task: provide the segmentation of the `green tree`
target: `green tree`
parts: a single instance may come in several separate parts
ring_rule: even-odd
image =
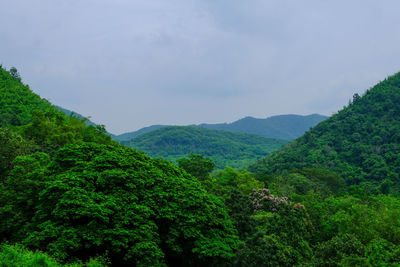
[[[35,211],[35,208],[39,200],[39,193],[44,188],[44,184],[46,180],[45,170],[50,160],[48,154],[37,152],[30,155],[16,157],[13,162],[13,169],[4,181],[0,186],[0,217],[2,218],[0,221],[0,240],[19,241],[26,236],[25,227],[32,219]]]
[[[194,154],[190,154],[189,153],[188,158],[182,158],[178,160],[177,160],[179,167],[183,168],[186,171],[201,181],[203,181],[207,179],[215,167],[215,163],[210,159],[206,158],[202,155]]]
[[[107,253],[113,264],[118,265],[124,264],[154,266],[165,265],[197,265],[220,264],[232,258],[238,241],[235,231],[222,203],[215,197],[211,196],[201,187],[200,183],[172,164],[160,159],[152,160],[143,153],[119,146],[108,146],[92,144],[67,145],[56,154],[47,171],[48,179],[37,203],[35,216],[27,228],[27,238],[23,241],[31,247],[44,250],[60,259],[75,258],[83,260]]]
[[[18,71],[15,67],[11,67],[9,73],[10,71],[10,74],[14,79],[21,80],[21,77]]]
[[[6,176],[12,167],[12,162],[16,156],[20,155],[24,155],[28,154],[33,151],[34,147],[32,142],[27,141],[18,134],[10,130],[11,129],[0,128],[0,184],[4,180]]]

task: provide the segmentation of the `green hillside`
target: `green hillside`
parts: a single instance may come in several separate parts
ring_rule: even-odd
[[[178,161],[178,166],[163,159],[154,159],[141,152],[111,140],[102,126],[88,125],[84,119],[66,115],[32,92],[17,75],[0,68],[0,83],[5,97],[1,98],[0,159],[0,266],[275,266],[399,266],[400,258],[400,169],[400,73],[390,77],[361,96],[355,95],[353,101],[337,114],[313,128],[303,136],[252,165],[253,173],[244,169],[222,168],[226,165],[240,167],[283,146],[287,141],[255,135],[194,127],[165,127],[142,134],[126,144],[160,157]],[[216,161],[219,170],[213,170],[214,164],[208,157]]]
[[[40,110],[46,113],[55,112],[56,108],[46,100],[35,94],[30,90],[29,86],[22,83],[20,77],[18,76],[13,77],[9,72],[5,70],[0,65],[0,126],[18,126],[27,124],[32,121],[32,115],[34,110]]]
[[[251,170],[258,173],[271,174],[293,169],[311,168],[324,168],[341,174],[348,184],[361,184],[370,191],[386,184],[391,185],[391,190],[399,191],[400,157],[400,72],[386,79],[369,90],[361,97],[356,94],[350,104],[327,120],[321,123],[309,131],[305,135],[268,157],[251,166]]]
[[[85,122],[87,126],[100,127],[104,127],[99,125],[98,125],[82,115],[73,111],[63,108],[59,106],[55,106],[59,111],[63,112],[66,116],[71,117],[75,117],[79,119],[84,121]],[[104,132],[108,135],[113,139],[114,139],[114,141],[116,136],[108,132]]]
[[[0,115],[0,226],[0,250],[0,266],[64,266],[104,266],[112,264],[116,266],[200,266],[230,262],[238,245],[238,236],[226,209],[221,200],[206,191],[197,180],[178,167],[162,159],[152,159],[141,152],[125,147],[111,139],[101,126],[86,125],[85,120],[66,115],[31,91],[18,77],[0,67],[1,102]]]
[[[237,168],[244,167],[251,162],[259,158],[267,155],[288,142],[284,140],[271,139],[260,136],[226,131],[211,130],[192,126],[168,126],[140,135],[128,142],[121,142],[128,146],[145,152],[152,157],[159,157],[173,161],[186,156],[191,153],[202,154],[211,158],[216,164],[218,168],[223,168],[228,165]]]
[[[87,118],[80,114],[70,110],[63,108],[59,106],[56,106],[57,109],[62,112],[67,116],[70,116],[75,117],[82,120],[86,120],[85,121],[88,126],[98,126],[93,122],[91,121]]]

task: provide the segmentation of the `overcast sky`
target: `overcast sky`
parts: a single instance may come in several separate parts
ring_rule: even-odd
[[[170,124],[179,125],[201,123],[230,122],[246,116],[263,118],[279,114],[307,114],[316,113],[331,115],[348,103],[354,93],[361,93],[389,75],[400,71],[400,1],[396,0],[247,0],[34,0],[0,1],[0,63],[7,69],[14,65],[32,90],[55,104],[90,117],[97,123],[104,124],[109,131],[118,134],[154,124]]]

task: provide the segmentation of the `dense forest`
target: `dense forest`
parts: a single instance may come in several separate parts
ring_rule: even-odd
[[[120,142],[123,144],[136,149],[143,151],[151,157],[160,157],[173,162],[192,153],[205,155],[214,161],[218,169],[222,169],[226,166],[230,166],[236,168],[245,168],[256,159],[264,157],[288,143],[288,141],[268,138],[262,136],[240,133],[218,130],[212,130],[191,126],[167,126],[142,134],[127,142]]]
[[[247,168],[238,169],[228,165],[218,170],[208,151],[221,148],[219,141],[194,154],[176,159],[176,164],[160,158],[154,159],[141,152],[112,140],[103,126],[90,125],[83,119],[66,115],[50,103],[32,92],[28,86],[23,84],[17,69],[0,70],[0,266],[400,266],[400,200],[399,196],[400,150],[400,73],[388,78],[360,96],[356,95],[345,108],[289,144]],[[254,147],[260,146],[267,138],[231,133],[232,137],[226,145],[232,149],[224,151],[225,160],[240,152],[241,148],[235,148],[239,141]],[[195,143],[198,138],[206,137],[210,130],[190,127],[158,129],[172,132],[184,130],[189,144]],[[179,140],[160,139],[163,143],[179,149]],[[143,133],[143,143],[148,142]]]

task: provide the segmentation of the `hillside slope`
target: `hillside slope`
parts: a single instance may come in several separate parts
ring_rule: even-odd
[[[238,245],[238,236],[221,200],[206,192],[197,180],[178,167],[161,159],[152,159],[141,152],[124,147],[110,138],[101,126],[87,126],[85,121],[74,116],[67,116],[21,83],[19,76],[14,76],[0,67],[0,123],[0,156],[0,244],[0,265],[5,266],[19,260],[16,253],[4,253],[4,244],[14,244],[17,249],[22,243],[34,251],[44,251],[59,262],[67,262],[74,266],[83,266],[82,262],[91,261],[86,266],[104,266],[100,264],[94,264],[91,259],[106,254],[106,265],[119,266],[206,266],[231,261]],[[44,254],[35,253],[36,260],[21,266],[45,266],[48,262]]]
[[[84,121],[85,122],[87,126],[92,126],[96,128],[99,127],[104,127],[101,125],[99,125],[93,122],[88,118],[80,114],[70,110],[63,108],[59,106],[55,106],[59,111],[63,112],[66,116],[70,117],[74,117]],[[105,134],[109,135],[112,139],[115,139],[116,136],[113,134],[106,131]]]
[[[128,146],[145,152],[152,157],[160,157],[174,161],[179,158],[185,157],[190,153],[203,154],[211,158],[215,161],[218,168],[223,168],[227,165],[234,167],[243,167],[250,162],[267,155],[288,142],[284,140],[271,139],[256,135],[213,130],[189,126],[168,126],[143,134],[127,142],[121,142]]]
[[[400,171],[400,72],[384,80],[369,90],[361,97],[355,94],[351,103],[332,117],[319,124],[304,135],[287,146],[268,157],[261,160],[256,164],[251,166],[251,170],[259,173],[270,174],[277,173],[295,168],[299,169],[309,167],[324,168],[340,173],[346,180],[348,184],[357,184],[362,183],[366,186],[398,183]]]
[[[57,112],[56,108],[46,100],[35,94],[31,90],[28,85],[22,84],[20,77],[14,77],[7,71],[0,66],[0,127],[25,125],[32,121],[32,113],[36,110],[40,110],[46,113],[51,112]]]

